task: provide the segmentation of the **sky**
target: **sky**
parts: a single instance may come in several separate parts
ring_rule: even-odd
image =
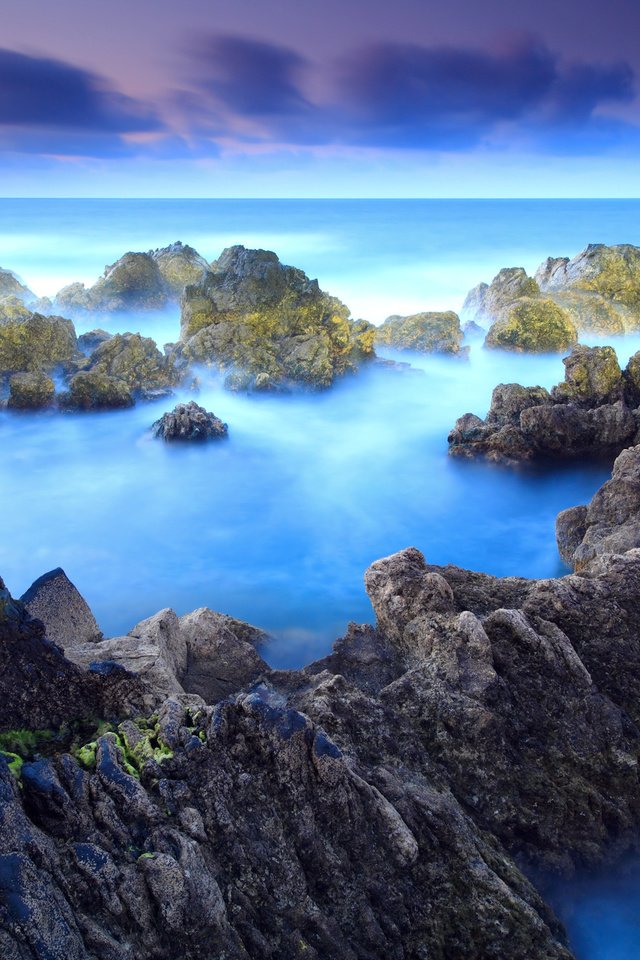
[[[2,0],[2,33],[0,37],[0,196],[422,197],[640,196],[640,102],[637,95],[640,72],[640,0],[447,0],[166,0]]]

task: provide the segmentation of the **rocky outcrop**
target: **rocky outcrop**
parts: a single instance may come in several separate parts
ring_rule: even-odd
[[[46,316],[31,311],[14,296],[0,301],[0,376],[23,372],[36,373],[43,372],[48,373],[66,366],[78,357],[78,351],[75,330],[71,321],[57,316]]]
[[[9,382],[9,397],[6,405],[11,409],[20,410],[39,410],[53,406],[55,394],[55,385],[52,379],[44,373],[40,372],[32,373],[19,373],[11,376]]]
[[[152,394],[156,391],[171,392],[171,388],[178,383],[180,376],[171,358],[161,353],[153,339],[142,336],[138,333],[117,334],[97,346],[91,355],[86,369],[90,372],[121,381],[132,393],[140,395]]]
[[[506,313],[516,307],[522,298],[552,301],[567,314],[578,332],[602,335],[618,335],[640,329],[640,248],[627,244],[612,246],[592,244],[574,258],[548,258],[537,270],[533,279],[521,268],[509,268],[500,271],[489,286],[484,282],[469,292],[463,307],[463,315],[479,322],[494,322],[503,318]]]
[[[58,395],[58,404],[63,409],[83,411],[92,410],[123,409],[133,406],[135,402],[131,392],[124,381],[107,375],[97,369],[77,373],[70,381],[68,390]]]
[[[31,290],[11,271],[0,267],[0,300],[7,297],[14,297],[23,302],[29,302],[35,300],[35,296]]]
[[[168,442],[179,441],[200,442],[209,440],[226,438],[228,434],[228,426],[212,413],[192,401],[179,404],[170,412],[166,412],[159,420],[155,421],[151,428],[152,435]]]
[[[588,347],[578,346],[565,360],[565,381],[549,391],[539,387],[526,388],[516,384],[499,384],[493,392],[491,406],[485,421],[470,412],[459,418],[449,436],[449,454],[461,457],[483,456],[492,461],[511,463],[539,458],[602,457],[612,458],[639,438],[640,418],[639,400],[633,375],[637,361],[634,357],[625,371],[621,371],[612,347]]]
[[[107,331],[97,328],[79,336],[78,339],[78,346],[80,350],[88,355],[92,353],[95,349],[103,343],[111,339],[113,335]]]
[[[209,364],[235,373],[229,385],[236,389],[281,389],[288,386],[327,387],[340,375],[356,370],[362,362],[374,356],[373,343],[375,330],[368,322],[351,320],[348,309],[338,300],[320,290],[317,281],[309,279],[301,270],[281,264],[275,253],[236,246],[224,251],[201,283],[187,287],[182,300],[180,355],[183,361]]]
[[[20,598],[29,614],[43,623],[49,639],[63,648],[70,644],[82,642],[94,642],[102,639],[102,634],[89,606],[61,568],[56,568],[38,578]]]
[[[559,514],[556,523],[556,532],[559,550],[566,563],[578,571],[586,569],[593,560],[605,554],[623,554],[631,550],[640,549],[640,446],[634,446],[623,451],[615,461],[612,476],[595,494],[588,506],[579,506],[568,509]]]
[[[461,346],[463,338],[458,315],[453,312],[424,312],[408,316],[390,316],[375,330],[375,345],[386,346],[398,350],[409,350],[427,353],[438,353],[459,354],[464,350]]]
[[[145,253],[129,251],[113,264],[106,266],[103,275],[88,289],[83,283],[74,283],[60,290],[54,300],[54,308],[72,316],[84,315],[88,313],[105,314],[139,311],[159,311],[178,301],[186,283],[198,282],[209,265],[193,248],[178,242],[166,247]]]
[[[485,346],[520,352],[539,353],[564,352],[577,342],[577,330],[568,312],[549,299],[535,298],[521,298],[512,305],[505,308],[491,326],[485,340]]]

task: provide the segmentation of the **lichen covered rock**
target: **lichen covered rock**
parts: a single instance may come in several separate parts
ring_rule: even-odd
[[[81,371],[73,376],[70,382],[68,391],[61,393],[58,398],[58,402],[61,407],[72,410],[92,410],[125,408],[133,406],[135,402],[134,398],[126,383],[122,380],[108,375],[100,370],[96,369],[87,371]]]
[[[129,252],[113,264],[105,267],[104,273],[92,287],[87,288],[81,283],[74,283],[60,290],[54,300],[54,308],[72,315],[80,315],[93,312],[101,314],[135,311],[161,310],[167,305],[168,295],[165,283],[156,260],[150,254]]]
[[[0,267],[0,300],[6,297],[14,297],[21,301],[28,302],[35,300],[35,296],[31,290],[11,271]]]
[[[7,403],[9,408],[19,410],[36,410],[48,408],[53,405],[55,396],[55,385],[52,379],[44,373],[37,372],[35,373],[21,373],[12,375],[9,381],[9,397]]]
[[[172,388],[179,381],[179,375],[172,359],[160,352],[154,340],[142,336],[138,333],[117,334],[100,344],[91,354],[88,369],[91,372],[122,381],[131,392]]]
[[[408,316],[390,316],[375,332],[375,343],[379,346],[388,346],[398,350],[412,350],[418,352],[460,354],[463,336],[458,315],[451,311],[446,312],[424,312]]]
[[[180,353],[185,361],[204,363],[235,371],[247,377],[250,386],[262,377],[277,385],[328,387],[339,375],[356,370],[362,362],[374,356],[373,343],[375,330],[368,322],[351,320],[348,309],[338,300],[320,290],[317,281],[309,279],[301,270],[281,264],[275,253],[236,246],[227,249],[213,265],[202,283],[186,287],[182,302]]]
[[[201,282],[209,268],[207,261],[192,247],[178,241],[166,247],[148,252],[152,259],[156,262],[170,297],[176,301],[180,298],[187,285]]]
[[[154,436],[169,442],[176,441],[192,441],[200,442],[208,440],[226,438],[228,434],[228,426],[212,413],[192,401],[179,404],[172,411],[166,413],[152,425],[151,430]]]
[[[45,316],[31,311],[13,296],[0,301],[0,375],[21,372],[50,372],[71,362],[78,356],[77,341],[74,326],[70,320],[56,316]]]
[[[504,311],[503,315],[491,325],[485,341],[485,346],[521,352],[546,353],[565,351],[577,342],[577,330],[568,312],[549,299],[522,298]]]

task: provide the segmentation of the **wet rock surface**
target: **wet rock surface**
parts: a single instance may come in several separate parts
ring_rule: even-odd
[[[376,615],[374,626],[352,625],[329,656],[299,671],[270,670],[258,652],[265,635],[254,627],[205,609],[180,617],[166,609],[136,626],[127,637],[79,641],[83,620],[63,638],[65,652],[44,639],[44,627],[1,588],[0,641],[5,644],[0,721],[4,730],[21,726],[30,708],[38,726],[54,726],[86,709],[109,720],[87,744],[75,739],[71,751],[27,746],[16,760],[7,745],[21,738],[0,733],[0,945],[8,957],[185,958],[233,957],[474,958],[571,958],[562,929],[533,885],[603,867],[638,851],[640,818],[640,550],[626,537],[606,544],[580,572],[558,579],[498,578],[457,568],[431,566],[414,547],[377,561],[366,571],[365,584]],[[566,526],[565,545],[575,544],[602,520],[621,529],[638,508],[638,448],[623,453],[591,516],[583,507]],[[501,392],[495,415],[517,419],[526,397]],[[41,616],[55,624],[47,603],[78,599],[63,580],[57,599],[42,592]],[[120,700],[104,693],[118,681]]]
[[[627,446],[638,442],[640,421],[639,398],[635,379],[638,356],[634,354],[624,372],[620,369],[615,352],[611,347],[592,347],[577,346],[565,360],[565,380],[550,392],[540,387],[523,387],[518,384],[500,384],[493,391],[491,406],[485,420],[469,412],[459,418],[449,436],[449,453],[454,456],[471,458],[480,456],[496,462],[511,463],[544,458],[559,459],[586,456],[612,459]]]
[[[292,386],[327,387],[340,375],[356,371],[361,363],[373,357],[374,328],[366,322],[351,320],[347,306],[325,293],[299,269],[281,264],[275,253],[236,246],[225,250],[213,264],[201,283],[187,286],[182,299],[180,356],[185,363],[205,363],[225,370],[233,368],[233,381],[230,385],[235,389],[280,389]]]
[[[203,442],[209,440],[226,438],[228,434],[228,425],[213,414],[191,400],[190,402],[178,404],[172,411],[166,413],[152,425],[151,430],[153,436],[168,442]]]

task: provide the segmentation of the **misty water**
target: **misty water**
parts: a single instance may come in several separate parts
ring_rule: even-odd
[[[560,356],[525,357],[486,351],[475,341],[468,360],[387,354],[412,364],[404,373],[374,366],[320,394],[252,398],[225,392],[217,379],[204,371],[197,401],[229,423],[229,440],[204,446],[172,447],[150,439],[149,426],[175,401],[140,404],[131,410],[98,414],[0,414],[2,526],[0,573],[16,596],[43,572],[61,565],[87,599],[106,635],[119,634],[166,605],[181,613],[205,605],[255,623],[273,635],[265,657],[274,666],[298,666],[326,653],[349,621],[370,622],[373,615],[361,582],[366,567],[375,559],[413,544],[432,562],[455,564],[496,574],[546,577],[564,572],[555,544],[554,521],[559,509],[586,502],[611,472],[608,463],[513,469],[448,458],[446,434],[462,412],[486,413],[494,385],[502,381],[551,386],[563,378]],[[631,202],[512,202],[0,201],[0,265],[14,270],[40,295],[50,294],[72,280],[92,281],[127,249],[145,250],[183,239],[211,260],[230,242],[269,248],[318,279],[323,288],[341,297],[356,315],[377,322],[389,314],[440,308],[460,309],[466,291],[504,266],[519,265],[531,271],[548,255],[573,255],[591,241],[640,243],[640,204]],[[629,960],[638,956],[637,887],[623,883],[619,889],[596,885],[556,900],[582,960]],[[178,339],[178,310],[159,316],[132,316],[98,322],[112,330],[139,330],[162,343]],[[640,337],[625,337],[615,344],[622,364],[640,345]],[[79,333],[98,324],[91,318],[78,326]]]

